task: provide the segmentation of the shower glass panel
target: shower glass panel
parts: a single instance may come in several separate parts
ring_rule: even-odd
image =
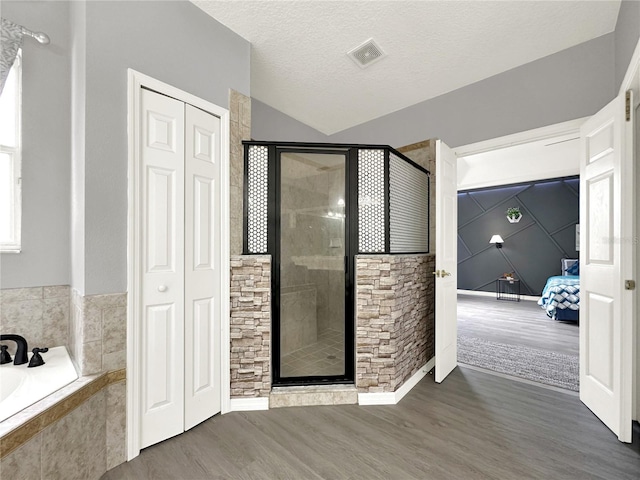
[[[280,222],[279,267],[280,378],[313,377],[336,377],[345,375],[345,306],[346,204],[346,154],[312,153],[308,152],[280,152],[280,189],[279,214]]]

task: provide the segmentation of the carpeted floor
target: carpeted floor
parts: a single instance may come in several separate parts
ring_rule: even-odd
[[[546,384],[579,392],[579,359],[577,355],[569,355],[517,345],[511,345],[493,342],[474,337],[463,335],[458,335],[458,361],[467,364],[506,374],[511,375]]]

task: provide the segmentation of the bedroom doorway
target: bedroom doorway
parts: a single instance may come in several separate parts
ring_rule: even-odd
[[[568,300],[556,310],[537,305],[548,278],[563,275],[563,261],[580,258],[576,240],[579,217],[579,130],[582,119],[537,130],[460,148],[456,152],[459,157],[458,195],[459,207],[458,234],[458,362],[466,365],[573,392],[579,391],[579,327],[577,321],[562,319],[561,307],[578,308]],[[517,222],[507,220],[506,210],[514,207],[519,208],[521,215]],[[495,235],[500,235],[501,244],[490,243]],[[514,279],[499,282],[500,277]],[[574,299],[579,295],[577,286]]]
[[[580,400],[623,442],[629,443],[632,439],[632,420],[639,420],[640,400],[638,389],[640,381],[639,350],[636,283],[637,264],[636,249],[637,240],[636,231],[637,215],[633,210],[639,199],[635,189],[638,178],[636,163],[638,132],[634,125],[640,99],[640,41],[630,63],[617,96],[599,111],[587,119],[577,120],[580,146],[579,167],[583,194],[580,202],[581,244],[585,249],[581,266],[581,283],[585,291],[580,320]],[[542,138],[554,138],[549,133],[561,133],[557,125],[459,148],[456,152],[457,157],[473,156],[514,145],[520,145],[534,141],[537,133]],[[530,163],[523,171],[530,175],[535,168]],[[484,165],[483,171],[493,173],[497,171]],[[506,168],[507,172],[522,172]],[[459,170],[463,175],[469,171]]]

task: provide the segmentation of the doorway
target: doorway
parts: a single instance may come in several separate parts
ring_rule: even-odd
[[[580,306],[579,275],[579,248],[577,244],[576,227],[579,223],[579,176],[552,179],[532,180],[514,185],[502,185],[458,192],[458,358],[460,363],[578,392],[579,383],[578,328],[578,310]],[[578,140],[572,140],[559,144],[550,139],[538,148],[534,145],[520,147],[511,157],[515,159],[528,155],[534,162],[539,149],[542,156],[555,155],[553,149],[561,145],[566,156],[579,157]],[[509,222],[505,213],[515,206],[521,212],[517,222]],[[503,151],[494,156],[486,154],[487,167],[491,169],[496,156],[509,154]],[[570,274],[565,264],[576,265]],[[497,236],[501,244],[490,243]]]
[[[579,129],[584,119],[578,120],[459,148],[460,166],[458,181],[459,199],[462,203],[459,222],[459,306],[460,362],[473,366],[569,390],[578,391],[578,323],[552,320],[537,303],[549,277],[563,275],[561,258],[578,259],[580,253],[576,244],[576,226],[579,222]],[[508,222],[506,212],[509,207],[518,207],[522,213],[518,223]],[[501,295],[502,300],[497,300],[498,283],[516,295]],[[498,245],[489,243],[493,235],[499,235],[502,242]],[[511,276],[516,280],[500,283],[496,278]]]
[[[350,246],[347,152],[338,150],[278,149],[276,167],[276,200],[273,298],[274,302],[274,385],[352,382],[353,376],[353,308],[348,299],[352,296],[349,265],[352,261]]]
[[[587,297],[580,315],[580,400],[588,407],[624,442],[631,442],[633,374],[633,349],[632,328],[635,323],[633,304],[634,281],[625,279],[632,278],[635,265],[634,243],[625,240],[633,237],[635,224],[631,209],[625,207],[634,204],[633,150],[629,148],[633,143],[632,92],[622,90],[620,94],[580,126],[580,179],[583,195],[580,202],[581,244],[585,258],[580,261],[581,286]],[[531,132],[526,132],[521,140],[531,137]],[[634,75],[637,81],[638,76],[636,67]]]

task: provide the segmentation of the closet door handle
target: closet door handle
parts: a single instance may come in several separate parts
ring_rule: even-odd
[[[164,285],[160,285],[159,287],[158,285],[158,291],[161,292],[166,292],[168,288]]]

